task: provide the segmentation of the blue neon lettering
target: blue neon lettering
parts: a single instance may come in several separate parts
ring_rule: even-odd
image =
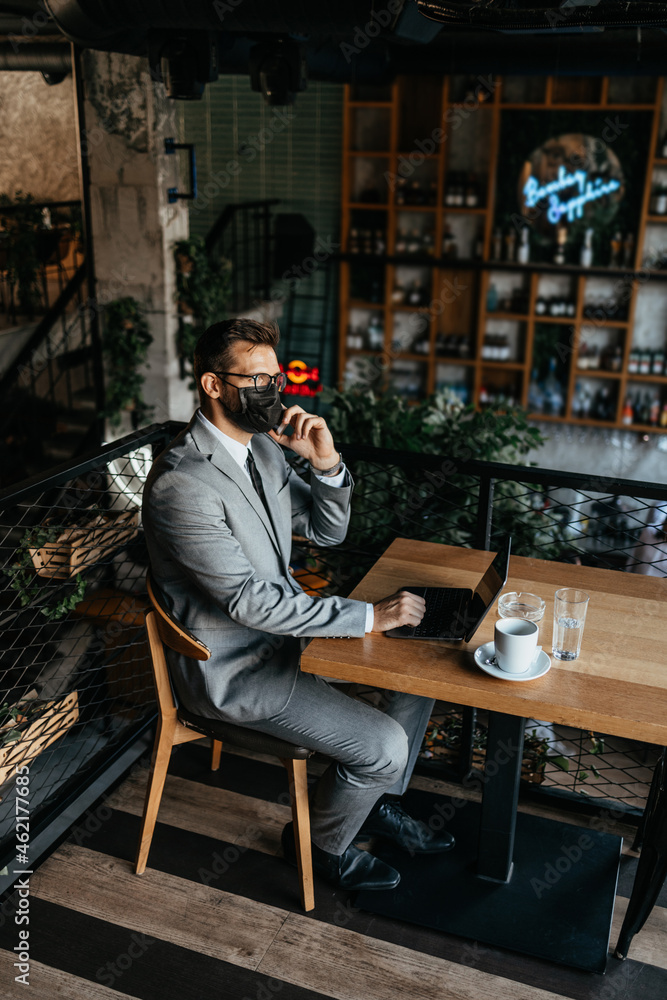
[[[561,165],[555,180],[541,186],[535,177],[531,176],[526,183],[523,190],[526,206],[531,208],[543,201],[548,201],[547,220],[553,224],[557,224],[565,214],[570,223],[576,218],[582,218],[584,205],[619,190],[621,182],[613,178],[605,182],[602,178],[598,178],[593,182],[589,181],[587,172],[580,170],[570,173]],[[573,187],[578,188],[578,194],[562,202],[558,193]]]

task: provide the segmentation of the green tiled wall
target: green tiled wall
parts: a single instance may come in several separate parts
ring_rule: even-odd
[[[182,140],[196,143],[199,197],[190,207],[190,230],[204,237],[227,203],[279,197],[281,204],[275,207],[275,212],[299,212],[304,214],[322,240],[338,242],[340,229],[340,182],[344,91],[342,85],[310,82],[306,91],[297,95],[295,104],[289,109],[269,108],[260,94],[252,92],[248,76],[225,76],[207,87],[202,101],[180,104]],[[327,316],[325,381],[334,379],[337,284],[333,282],[333,295]],[[314,360],[315,333],[304,330],[299,333],[293,354],[302,354],[308,363]],[[316,271],[314,276],[301,284],[303,294],[319,294],[323,283]],[[295,320],[309,323],[314,307],[305,304],[296,311]]]

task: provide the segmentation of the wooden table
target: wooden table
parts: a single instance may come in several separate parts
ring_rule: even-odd
[[[667,580],[523,557],[512,557],[506,589],[539,593],[547,605],[538,640],[550,655],[554,591],[561,587],[578,587],[591,595],[580,657],[571,663],[552,659],[550,672],[531,682],[510,682],[485,675],[473,662],[474,648],[494,637],[495,609],[488,614],[471,643],[401,640],[374,633],[359,639],[315,639],[302,654],[303,671],[485,709],[490,712],[482,807],[456,806],[452,822],[460,827],[456,851],[438,857],[441,885],[434,878],[434,856],[409,859],[387,852],[404,876],[394,893],[362,894],[363,906],[595,971],[603,971],[606,958],[621,840],[603,832],[589,834],[594,846],[581,846],[582,829],[522,815],[516,820],[525,718],[533,718],[667,746],[667,617],[665,607]],[[373,602],[406,585],[474,587],[493,557],[489,552],[397,538],[350,596]],[[424,919],[433,909],[442,911],[442,891],[454,883],[469,905],[467,917],[458,904],[455,912]],[[414,903],[416,884],[424,896],[437,896]],[[433,817],[433,805],[421,803],[422,812]],[[462,836],[467,846],[457,860]],[[555,871],[553,886],[546,876]],[[407,902],[408,882],[413,903]]]

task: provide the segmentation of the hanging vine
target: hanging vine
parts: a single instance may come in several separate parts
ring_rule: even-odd
[[[133,297],[125,297],[110,302],[105,308],[102,344],[105,360],[106,407],[102,415],[108,419],[114,428],[120,425],[122,411],[132,411],[132,421],[135,428],[146,422],[152,415],[153,407],[148,405],[143,398],[144,375],[137,370],[145,360],[149,346],[153,340],[144,314],[138,302]]]
[[[193,353],[198,339],[208,326],[225,318],[229,302],[231,286],[231,262],[225,259],[213,262],[206,251],[204,241],[199,237],[192,236],[174,243],[174,253],[176,268],[176,300],[178,305],[179,319],[177,338],[177,349],[180,360],[182,378],[190,377],[190,386],[194,388],[193,369]]]

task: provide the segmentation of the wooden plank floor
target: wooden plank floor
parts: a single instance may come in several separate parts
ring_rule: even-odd
[[[315,1000],[326,997],[342,1000],[520,1000],[664,1000],[667,995],[667,888],[624,964],[610,957],[606,976],[596,976],[367,913],[352,906],[350,896],[316,879],[316,909],[306,916],[299,907],[296,873],[280,858],[279,834],[289,815],[283,769],[254,756],[224,755],[220,772],[210,773],[206,747],[190,744],[174,753],[146,873],[135,877],[132,867],[147,772],[137,768],[115,792],[82,819],[70,836],[33,875],[30,882],[30,991],[14,980],[18,930],[12,916],[17,900],[8,901],[0,918],[0,996],[11,998],[82,1000],[172,1000],[272,1000]],[[622,861],[612,942],[616,942],[637,860],[627,851]],[[416,778],[414,785],[437,789],[438,781]]]

